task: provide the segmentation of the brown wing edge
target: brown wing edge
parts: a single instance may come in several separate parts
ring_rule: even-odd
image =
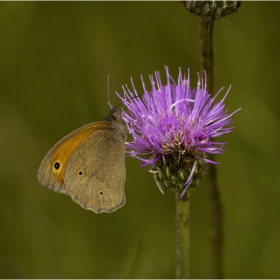
[[[59,146],[61,146],[66,141],[74,136],[86,131],[89,130],[89,135],[93,133],[96,129],[105,129],[109,126],[107,121],[99,121],[101,122],[96,122],[85,125],[81,127],[70,133],[57,142],[49,151],[45,156],[42,161],[38,169],[37,174],[37,178],[40,184],[45,187],[51,190],[61,193],[68,194],[68,192],[64,184],[64,180],[62,181],[57,181],[55,177],[54,176],[50,179],[46,179],[48,174],[51,172],[51,160],[50,162],[51,157],[55,150],[57,150]],[[78,144],[80,145],[86,138],[81,142]],[[69,158],[72,157],[70,153]],[[64,172],[66,170],[63,170],[63,174]]]

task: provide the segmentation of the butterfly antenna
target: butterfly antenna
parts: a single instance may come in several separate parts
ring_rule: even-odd
[[[108,75],[107,79],[108,93],[108,102],[110,105],[109,96],[109,83],[110,75]]]
[[[136,98],[141,98],[144,94],[141,95],[133,96],[127,99],[122,101],[122,102],[117,105],[116,106],[116,107],[122,104],[124,104],[124,103]]]
[[[140,98],[143,94],[139,96],[140,95],[133,96],[125,100],[124,100],[115,106],[113,106],[110,104],[109,97],[109,82],[110,76],[109,74],[107,78],[108,92],[108,102],[107,102],[111,108],[116,108],[121,105],[128,101],[133,99],[136,98]]]

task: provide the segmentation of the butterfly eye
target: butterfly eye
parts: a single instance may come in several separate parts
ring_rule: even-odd
[[[102,196],[103,196],[103,191],[99,191],[99,195]]]
[[[83,176],[83,172],[81,171],[79,171],[78,174],[79,176]]]
[[[57,171],[60,167],[60,163],[59,162],[55,162],[54,167]]]

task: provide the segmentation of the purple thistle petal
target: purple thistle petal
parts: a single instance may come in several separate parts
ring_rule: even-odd
[[[188,179],[185,184],[185,187],[180,196],[181,200],[182,199],[189,186],[195,170],[197,165],[197,161],[195,161],[193,166],[192,169],[191,173]]]

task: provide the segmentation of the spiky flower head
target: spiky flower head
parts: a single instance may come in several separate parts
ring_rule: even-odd
[[[185,9],[190,11],[190,13],[204,18],[209,21],[210,20],[215,20],[221,17],[224,17],[237,11],[241,4],[241,1],[232,1],[234,0],[226,1],[196,1],[198,0],[190,1],[184,0],[180,2],[184,5]]]
[[[232,122],[231,117],[237,110],[230,114],[225,109],[224,101],[229,91],[229,89],[223,98],[218,102],[214,103],[215,99],[222,89],[212,98],[206,89],[206,73],[204,81],[198,76],[198,80],[196,89],[191,89],[189,72],[187,77],[183,76],[180,68],[177,83],[169,74],[168,67],[165,67],[167,79],[167,84],[163,86],[159,72],[155,72],[155,76],[150,75],[151,90],[147,91],[142,75],[141,77],[144,94],[139,97],[131,78],[132,92],[127,85],[123,86],[124,96],[117,94],[129,111],[123,111],[122,117],[126,124],[128,132],[133,139],[125,144],[129,150],[128,154],[133,157],[137,158],[142,162],[141,166],[149,166],[150,172],[154,173],[155,180],[160,190],[165,189],[180,191],[182,196],[189,187],[195,186],[205,173],[205,164],[219,164],[206,158],[210,154],[219,154],[225,151],[222,147],[227,143],[214,141],[212,139],[233,131],[233,127],[225,127]]]

